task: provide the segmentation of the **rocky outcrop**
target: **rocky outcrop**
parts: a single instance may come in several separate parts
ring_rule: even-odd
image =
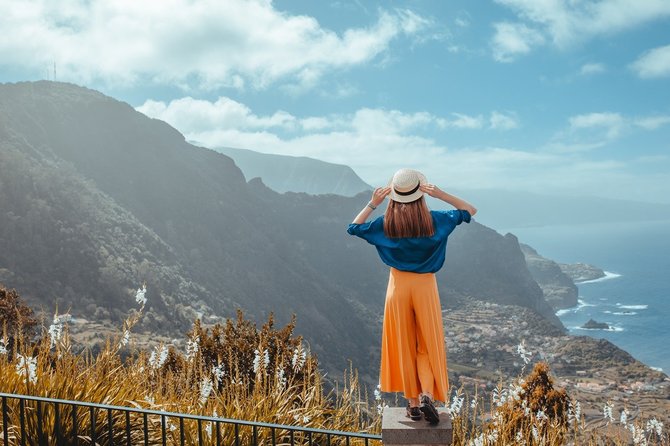
[[[602,322],[598,322],[593,319],[589,319],[585,324],[583,324],[581,328],[586,329],[592,329],[609,330],[610,326],[606,323]]]
[[[541,288],[543,292],[544,298],[554,310],[573,307],[577,305],[578,295],[578,291],[576,286],[572,279],[565,273],[559,264],[538,254],[536,250],[526,244],[521,244],[521,249],[525,257],[526,264],[532,276]]]
[[[605,272],[601,269],[592,265],[581,263],[576,263],[574,264],[559,264],[560,269],[576,283],[592,280],[594,280],[605,277]]]

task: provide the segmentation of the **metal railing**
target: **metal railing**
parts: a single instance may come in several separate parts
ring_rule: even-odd
[[[14,394],[0,393],[2,408],[2,430],[1,437],[5,446],[16,445],[164,445],[229,445],[240,446],[274,445],[365,446],[380,445],[381,435],[319,429],[170,412],[146,409]]]

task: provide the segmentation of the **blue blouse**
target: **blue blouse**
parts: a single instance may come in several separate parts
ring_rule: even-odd
[[[347,231],[350,235],[355,235],[375,246],[382,261],[386,264],[399,270],[420,273],[435,273],[442,267],[445,260],[447,241],[449,235],[456,227],[464,221],[469,224],[471,217],[467,210],[450,210],[448,211],[430,211],[433,221],[435,234],[430,237],[402,238],[389,238],[384,234],[383,225],[383,215],[372,221],[360,224],[350,224]]]

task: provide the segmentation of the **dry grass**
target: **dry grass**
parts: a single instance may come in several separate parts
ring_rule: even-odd
[[[142,290],[138,290],[137,300],[141,308],[130,315],[118,336],[109,340],[98,354],[73,354],[65,318],[56,316],[52,325],[36,340],[25,330],[15,330],[15,337],[4,336],[0,343],[0,388],[2,392],[24,394],[202,415],[344,431],[380,433],[382,408],[387,404],[377,390],[371,399],[360,385],[354,368],[347,370],[335,391],[326,393],[316,359],[305,350],[301,338],[293,335],[295,321],[277,330],[271,317],[260,329],[240,314],[224,324],[206,328],[197,320],[188,335],[186,351],[180,351],[173,346],[158,345],[149,351],[133,348],[132,329],[141,316],[144,303]],[[668,434],[651,420],[616,419],[605,406],[603,428],[587,430],[578,404],[562,390],[554,388],[548,364],[538,363],[529,374],[505,385],[501,382],[492,395],[468,395],[459,390],[449,403],[455,446],[511,445],[584,445],[669,444]],[[97,444],[124,444],[125,414],[113,411],[114,437],[110,439],[107,432],[107,412],[95,412]],[[184,427],[185,445],[197,444],[200,436],[206,444],[215,444],[210,423],[185,420]],[[56,416],[53,406],[44,405],[42,430],[50,436],[48,444],[56,444],[55,435]],[[36,405],[29,403],[25,406],[28,444],[37,444]],[[90,412],[79,409],[78,428],[80,444],[90,444],[91,420]],[[162,425],[160,416],[148,416],[149,444],[160,444]],[[129,419],[133,429],[132,444],[143,444],[143,415],[133,413]],[[180,444],[180,420],[167,418],[167,444]],[[72,433],[72,408],[60,407],[60,430],[65,436]],[[258,444],[272,444],[271,430],[261,428],[257,433]],[[16,401],[9,401],[10,420],[16,424],[20,408]],[[234,444],[233,430],[222,430],[221,444]],[[19,444],[19,429],[15,426],[9,428],[10,444]],[[242,444],[250,444],[252,429],[241,427]],[[288,432],[275,432],[277,445],[288,441]],[[307,439],[296,433],[295,444],[307,444]],[[13,327],[21,327],[21,318],[12,316]],[[527,362],[528,353],[520,346],[520,355]],[[321,444],[322,440],[313,438],[313,444]]]
[[[548,364],[539,361],[527,376],[520,377],[505,387],[502,382],[487,399],[478,395],[464,395],[460,389],[452,399],[449,409],[451,413],[454,439],[453,446],[544,445],[548,446],[569,445],[670,445],[670,439],[655,419],[633,421],[624,417],[615,420],[610,402],[604,406],[602,427],[597,429],[587,429],[579,402],[571,399],[564,389],[555,389]]]
[[[186,352],[181,352],[173,346],[158,345],[148,352],[132,348],[132,328],[141,316],[142,308],[129,317],[118,337],[109,340],[98,354],[73,354],[67,324],[57,315],[48,331],[36,343],[21,334],[14,339],[5,336],[6,353],[0,355],[0,390],[4,392],[142,408],[323,429],[368,432],[379,431],[380,418],[375,411],[369,412],[354,369],[347,371],[337,392],[325,392],[317,362],[304,347],[301,338],[293,335],[294,321],[280,329],[275,329],[272,317],[259,329],[239,313],[236,320],[229,320],[223,325],[205,328],[197,320],[188,336]],[[204,422],[199,433],[197,422],[185,420],[185,444],[198,444],[199,435],[204,438],[204,444],[215,444],[210,423]],[[51,434],[50,444],[55,444],[55,415],[53,406],[43,404],[43,431]],[[81,444],[90,444],[90,438],[81,435],[91,433],[91,418],[89,412],[79,408],[78,429]],[[100,444],[110,444],[107,429],[107,412],[100,411],[95,413],[97,438]],[[26,406],[28,444],[36,444],[37,434],[35,404]],[[161,421],[159,416],[149,416],[150,442],[160,445]],[[179,419],[167,419],[168,444],[180,444]],[[62,407],[59,416],[61,433],[72,433],[71,407]],[[114,443],[124,442],[125,414],[113,411],[113,424],[119,427]],[[142,414],[132,414],[131,425],[137,427],[132,444],[142,443]],[[9,400],[10,419],[18,425],[19,402]],[[270,444],[270,429],[257,431],[259,444]],[[222,444],[234,444],[233,429],[222,432]],[[242,444],[248,444],[252,429],[241,427]],[[9,430],[12,442],[18,442],[18,426]],[[278,440],[289,433],[274,432]]]

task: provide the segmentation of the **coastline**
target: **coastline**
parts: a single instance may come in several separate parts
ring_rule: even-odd
[[[618,345],[617,339],[612,338],[606,335],[619,335],[634,328],[625,328],[621,318],[632,317],[649,308],[649,304],[634,304],[618,302],[612,303],[608,297],[600,297],[594,302],[595,296],[591,296],[590,302],[581,293],[581,288],[578,304],[572,307],[558,310],[555,313],[568,329],[568,333],[575,336],[584,335],[596,339],[604,337]],[[575,285],[579,286],[584,285],[599,284],[623,277],[623,274],[603,270],[605,275],[599,278],[581,281],[575,281]],[[578,314],[584,317],[593,317],[608,324],[610,328],[586,328],[574,320]],[[656,365],[649,361],[639,360],[651,369],[659,372],[666,373],[664,368]],[[622,349],[637,358],[640,354],[636,350],[621,345]],[[609,306],[613,309],[601,310],[601,314],[593,315],[593,309],[604,306]],[[606,319],[613,316],[619,318],[615,321]]]
[[[605,276],[599,278],[580,281],[575,281],[575,285],[578,285],[592,283],[596,283],[621,277],[623,275],[616,273],[612,272],[603,270]]]

